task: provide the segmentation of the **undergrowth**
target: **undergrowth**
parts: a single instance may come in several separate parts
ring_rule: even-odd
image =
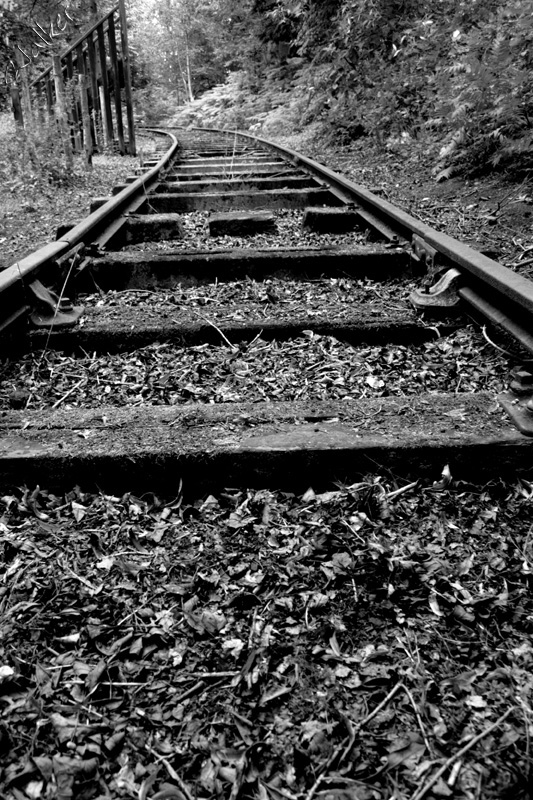
[[[244,129],[273,138],[295,135],[322,145],[344,146],[365,135],[386,151],[401,142],[431,141],[433,172],[440,181],[456,173],[475,174],[498,170],[529,175],[533,166],[533,94],[531,77],[533,33],[531,26],[531,4],[522,0],[462,3],[445,0],[436,6],[427,2],[366,4],[361,0],[337,0],[325,16],[312,4],[299,15],[286,59],[266,55],[258,66],[248,65],[172,115],[171,124]],[[266,44],[276,33],[265,29],[261,34]]]
[[[0,140],[2,145],[0,151],[0,178],[4,187],[11,192],[28,191],[54,186],[68,185],[72,180],[72,171],[67,168],[61,142],[55,122],[46,123],[35,126],[15,129],[8,121],[5,114],[0,125]]]

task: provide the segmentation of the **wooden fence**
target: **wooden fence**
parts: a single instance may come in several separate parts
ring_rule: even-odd
[[[65,118],[72,148],[76,153],[84,150],[89,153],[104,146],[116,146],[120,153],[136,155],[136,150],[125,0],[119,0],[118,4],[63,52],[53,59],[54,63],[34,79],[29,87],[33,117],[38,120],[43,113]]]

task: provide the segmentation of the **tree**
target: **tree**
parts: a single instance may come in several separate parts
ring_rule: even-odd
[[[132,30],[132,46],[137,64],[142,66],[143,74],[148,77],[153,87],[164,89],[176,103],[190,102],[198,93],[206,90],[226,77],[230,68],[240,68],[239,53],[249,3],[245,0],[204,0],[200,4],[194,0],[132,0],[131,26]]]

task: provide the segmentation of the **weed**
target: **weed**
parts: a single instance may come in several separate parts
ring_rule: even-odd
[[[65,167],[64,154],[55,119],[48,119],[38,125],[28,126],[23,129],[8,126],[4,119],[0,132],[2,143],[0,159],[0,177],[4,186],[11,192],[42,190],[48,187],[68,185],[72,177],[72,172]]]

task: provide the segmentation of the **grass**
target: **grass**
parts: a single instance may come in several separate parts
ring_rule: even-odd
[[[0,268],[4,268],[55,238],[57,227],[62,223],[79,221],[88,213],[91,200],[95,197],[108,195],[115,184],[120,183],[139,166],[139,158],[109,153],[94,155],[92,168],[87,167],[82,156],[75,156],[73,172],[69,172],[64,168],[63,155],[53,128],[34,134],[18,135],[10,114],[4,112],[0,117],[0,182],[4,190],[0,196]],[[148,138],[142,146],[150,150],[153,144]]]

